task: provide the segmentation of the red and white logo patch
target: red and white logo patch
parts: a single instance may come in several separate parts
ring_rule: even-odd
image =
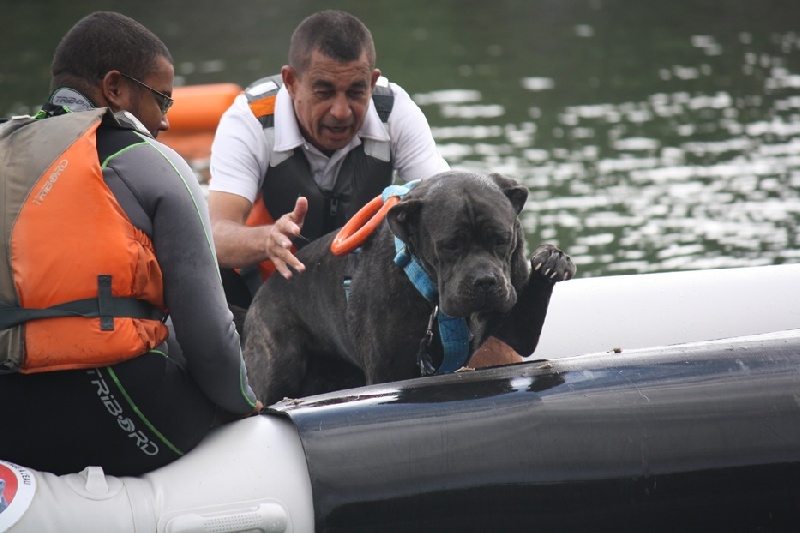
[[[24,514],[31,505],[36,489],[36,479],[34,473],[30,470],[12,463],[0,460],[0,533],[10,529]]]

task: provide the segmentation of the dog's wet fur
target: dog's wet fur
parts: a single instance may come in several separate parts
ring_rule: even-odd
[[[388,212],[386,219],[355,255],[335,256],[329,251],[335,232],[308,244],[297,253],[307,270],[288,279],[273,274],[259,289],[247,313],[244,328],[244,352],[250,384],[266,406],[287,397],[293,398],[363,385],[420,377],[417,356],[433,307],[413,285],[402,269],[395,264],[395,235],[418,258],[438,290],[440,311],[454,317],[466,317],[471,334],[470,354],[492,335],[520,354],[529,356],[537,345],[555,282],[572,278],[577,270],[569,257],[553,245],[542,245],[527,258],[523,231],[518,216],[527,201],[528,189],[499,174],[486,175],[450,171],[422,181]],[[437,368],[444,357],[435,327],[430,353]],[[352,278],[348,298],[342,285],[346,275]]]

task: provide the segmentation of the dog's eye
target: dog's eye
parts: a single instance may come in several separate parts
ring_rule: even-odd
[[[498,234],[493,236],[493,243],[495,247],[505,247],[510,245],[511,241],[508,235],[502,234]]]
[[[446,241],[439,243],[439,247],[442,252],[447,253],[451,253],[456,252],[460,249],[462,240],[452,240],[450,241]]]

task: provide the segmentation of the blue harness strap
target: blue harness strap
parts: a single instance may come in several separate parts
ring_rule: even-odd
[[[436,373],[441,374],[454,372],[465,365],[469,356],[470,333],[465,319],[460,317],[450,317],[438,309],[438,320],[440,338],[442,343],[444,356],[442,363]],[[416,257],[409,253],[404,243],[399,239],[395,237],[396,256],[394,262],[403,269],[411,282],[424,298],[438,308],[438,291],[420,262]],[[384,202],[390,197],[397,196],[401,198],[419,183],[419,179],[404,185],[394,185],[386,188],[382,195]]]
[[[450,317],[438,309],[438,290],[418,259],[414,255],[409,253],[404,243],[395,236],[396,255],[394,262],[403,269],[409,279],[422,296],[434,306],[434,312],[431,317],[431,321],[437,317],[440,336],[444,354],[443,360],[436,374],[452,373],[465,365],[469,356],[470,340],[470,333],[465,319],[460,317]],[[412,188],[419,184],[421,180],[415,180],[403,185],[392,185],[384,189],[382,197],[384,204],[391,197],[403,198]],[[354,261],[360,251],[359,247],[348,255],[348,266],[344,281],[344,288],[346,297],[349,301],[350,283],[351,277],[349,273],[354,269],[350,259]],[[423,339],[423,344],[430,341],[432,334],[429,330],[429,335],[427,339]],[[428,370],[424,369],[423,374],[428,375]]]
[[[421,182],[420,178],[401,185],[397,184],[388,186],[383,190],[382,194],[382,198],[385,203],[389,198],[394,197],[402,198],[409,192]]]
[[[470,333],[465,320],[463,317],[451,317],[440,311],[438,320],[440,336],[444,352],[444,356],[443,361],[437,372],[438,374],[451,373],[456,371],[466,365],[469,354],[470,343],[469,341]]]
[[[436,373],[441,374],[454,372],[465,365],[468,359],[470,344],[469,340],[470,334],[466,321],[463,317],[452,317],[439,310],[438,315],[439,332],[444,354],[443,361]],[[399,239],[395,237],[396,256],[394,262],[402,268],[417,290],[430,302],[435,305],[438,300],[438,291],[416,256],[409,253],[404,243]]]

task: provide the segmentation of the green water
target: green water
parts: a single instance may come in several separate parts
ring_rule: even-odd
[[[441,151],[454,168],[503,173],[526,182],[532,192],[523,217],[530,245],[549,241],[572,253],[583,276],[775,264],[800,261],[800,2],[769,0],[676,0],[665,2],[608,0],[392,1],[124,1],[22,2],[0,0],[0,51],[0,116],[33,111],[47,96],[50,54],[62,35],[80,16],[96,9],[113,9],[129,14],[156,32],[169,45],[176,63],[177,85],[230,81],[245,85],[259,77],[277,72],[284,63],[290,32],[303,17],[323,7],[351,10],[369,25],[377,42],[379,68],[413,95],[428,117]]]

